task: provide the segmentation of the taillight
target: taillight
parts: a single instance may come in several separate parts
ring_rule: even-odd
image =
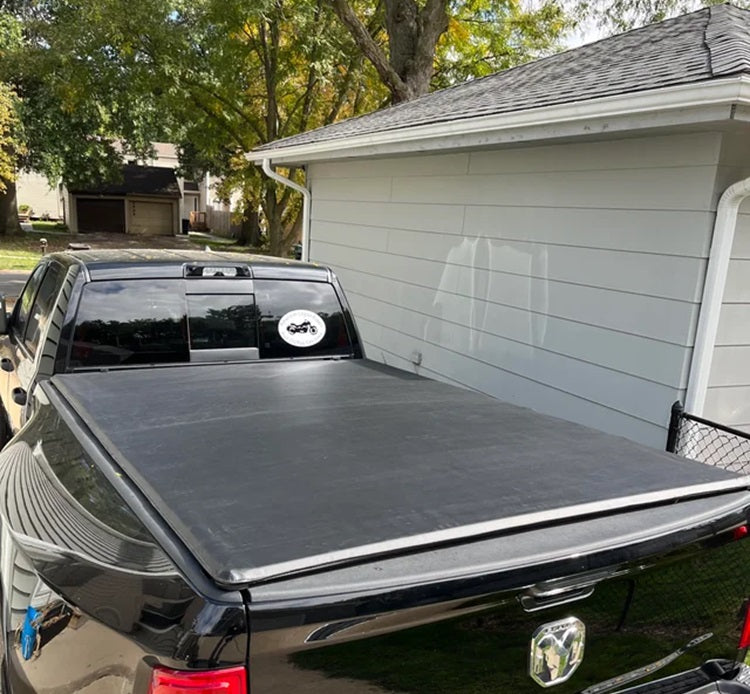
[[[750,647],[750,601],[747,601],[744,607],[744,618],[738,649],[741,650],[746,649]]]
[[[247,681],[245,668],[241,666],[207,671],[183,671],[159,667],[154,668],[148,694],[247,694]]]
[[[748,536],[749,532],[747,525],[743,525],[734,529],[733,534],[733,539],[738,540],[742,539]]]

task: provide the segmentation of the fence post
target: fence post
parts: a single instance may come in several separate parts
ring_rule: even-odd
[[[672,405],[666,448],[667,452],[676,453],[677,440],[679,432],[681,419],[685,409],[679,400]]]

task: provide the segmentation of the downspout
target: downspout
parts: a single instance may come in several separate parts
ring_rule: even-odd
[[[302,251],[301,260],[305,262],[309,260],[309,240],[310,224],[311,194],[310,190],[286,177],[282,176],[272,169],[270,159],[262,159],[262,170],[268,177],[286,186],[290,187],[303,195],[303,208],[301,240]]]
[[[739,207],[746,197],[750,196],[750,177],[730,185],[723,193],[718,204],[706,275],[689,376],[685,405],[685,412],[699,416],[703,414],[722,304],[735,232]]]

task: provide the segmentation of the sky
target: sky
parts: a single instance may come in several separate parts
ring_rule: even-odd
[[[565,49],[573,48],[605,38],[608,34],[599,27],[594,20],[589,20],[580,25],[574,32],[571,32],[564,42]],[[700,9],[708,3],[704,0],[682,0],[675,4],[673,11],[668,13],[666,18],[668,18]],[[598,2],[600,10],[608,0],[592,0]],[[526,0],[533,6],[544,0]],[[576,0],[562,0],[564,7],[566,3],[572,4]]]

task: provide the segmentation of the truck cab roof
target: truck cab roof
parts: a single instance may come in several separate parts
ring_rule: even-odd
[[[278,279],[293,279],[319,281],[331,281],[331,272],[327,267],[313,263],[305,263],[294,260],[259,255],[187,249],[183,250],[160,249],[156,250],[128,249],[102,249],[98,250],[75,250],[52,254],[52,258],[66,265],[76,264],[83,267],[90,280],[180,278],[184,276],[186,266],[193,264],[205,266],[218,265],[222,266],[233,265],[249,268],[249,278]]]

